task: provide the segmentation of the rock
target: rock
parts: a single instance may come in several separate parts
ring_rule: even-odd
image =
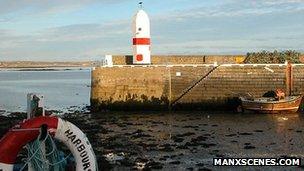
[[[245,133],[239,133],[239,135],[254,135],[251,133],[243,132]]]
[[[175,147],[178,149],[188,149],[190,148],[186,145],[181,145],[179,146]]]
[[[158,159],[161,161],[166,161],[168,159],[164,157],[162,157]]]
[[[130,136],[134,139],[136,139],[146,137],[151,137],[151,135],[142,133],[138,134],[137,134]]]
[[[209,138],[204,136],[199,136],[195,138],[192,138],[191,141],[194,142],[198,142],[205,141]]]
[[[254,130],[254,132],[263,132],[263,130]]]
[[[147,163],[149,160],[150,159],[137,157],[135,160],[135,162],[140,162]]]
[[[245,144],[244,149],[255,149],[257,147],[250,145],[246,145]]]
[[[98,165],[98,168],[102,170],[111,170],[112,168],[112,166],[104,157],[100,156],[96,156],[97,161]]]
[[[173,149],[172,146],[169,144],[163,144],[165,145],[161,145],[160,148],[158,148],[159,151],[172,152],[174,151],[174,147]]]
[[[304,169],[304,165],[303,164],[297,167],[300,167],[298,168]]]
[[[179,161],[171,161],[170,164],[178,165],[182,163]]]
[[[185,145],[186,147],[195,146],[199,146],[200,144],[201,143],[193,142],[195,143],[191,142],[186,142]]]
[[[139,129],[136,130],[136,131],[131,134],[140,134],[144,132],[143,130]]]
[[[174,136],[173,135],[172,139],[174,142],[179,143],[183,142],[184,140],[185,139],[180,137]]]
[[[203,142],[202,147],[207,148],[214,146],[216,146],[216,144],[212,143],[204,143]]]
[[[159,162],[151,162],[153,163],[149,163],[149,167],[152,169],[162,169],[163,168],[163,164]]]
[[[113,132],[109,130],[102,127],[103,128],[99,128],[99,132],[103,134],[108,134],[109,132]]]
[[[177,155],[171,155],[170,158],[172,159],[177,157]]]
[[[123,153],[116,154],[114,153],[109,153],[105,155],[104,156],[109,163],[114,164],[121,161],[125,159],[125,154]]]
[[[118,123],[117,122],[117,126],[120,127],[124,127],[124,128],[128,126],[126,124]]]
[[[127,167],[131,167],[134,166],[134,162],[131,161],[127,159],[123,159],[125,160],[120,161],[120,164]]]
[[[189,132],[182,134],[182,137],[186,137],[189,136],[194,135],[196,134],[192,132]]]
[[[216,154],[215,156],[219,158],[221,158],[226,157],[222,154]]]
[[[133,135],[131,137],[135,139],[140,138],[147,137],[151,137],[151,135],[147,134],[145,134],[143,130],[139,129],[138,130],[130,134]]]
[[[198,163],[195,165],[201,167],[205,165],[206,164],[200,163]]]
[[[196,126],[186,125],[188,126],[184,126],[181,128],[198,128],[200,127]]]
[[[211,169],[207,168],[199,168],[198,171],[213,171]]]
[[[146,163],[144,162],[135,162],[134,169],[140,170],[144,170],[145,169],[146,171]]]
[[[224,136],[228,137],[232,137],[238,135],[236,134],[228,134]]]

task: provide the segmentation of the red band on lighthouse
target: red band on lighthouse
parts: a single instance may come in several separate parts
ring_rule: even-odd
[[[133,38],[133,45],[150,45],[150,38]]]

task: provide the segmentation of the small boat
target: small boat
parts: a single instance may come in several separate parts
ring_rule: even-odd
[[[273,97],[250,98],[240,97],[242,109],[244,110],[248,110],[257,112],[262,113],[277,113],[286,112],[291,113],[297,112],[301,103],[303,95],[298,95],[300,96],[287,96],[282,99],[278,99]]]

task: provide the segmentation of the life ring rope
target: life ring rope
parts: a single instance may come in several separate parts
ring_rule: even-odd
[[[35,163],[33,164],[32,164],[32,168],[34,168],[34,170],[42,170],[47,167],[44,166],[50,166],[52,167],[57,166],[57,168],[63,168],[60,170],[64,170],[63,167],[64,166],[59,164],[63,164],[63,162],[67,161],[68,157],[70,157],[71,153],[69,154],[65,157],[59,160],[58,159],[56,155],[58,155],[58,153],[55,142],[53,140],[50,134],[48,133],[44,140],[41,141],[37,138],[34,142],[27,145],[28,154],[32,154],[29,157],[29,159],[27,161],[20,170],[21,171],[30,163]],[[41,159],[35,155],[39,152],[41,153],[42,151],[41,149],[43,148],[42,143],[46,143],[48,141],[51,145],[52,149],[49,153],[45,154],[45,157],[51,156],[50,157],[54,159],[52,160],[57,159],[57,161],[52,161],[48,160],[48,161]],[[36,151],[35,148],[35,144],[37,144]]]

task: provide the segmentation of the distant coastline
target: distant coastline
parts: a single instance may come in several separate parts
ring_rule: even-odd
[[[0,68],[0,71],[25,71],[23,72],[30,71],[71,71],[80,70],[78,71],[83,70],[89,70],[92,68],[90,67],[46,67],[44,68]]]
[[[0,63],[0,69],[18,69],[23,70],[34,69],[43,70],[43,69],[47,70],[55,68],[75,68],[73,67],[80,68],[92,67],[92,62],[88,61],[82,62],[52,62],[26,61],[3,61],[1,62]]]
[[[245,54],[241,55],[152,55],[151,63],[155,65],[178,64],[212,64],[216,62],[220,64],[246,63],[245,59],[247,59],[249,54],[253,61],[246,61],[249,63],[284,63],[284,62],[274,61],[269,60],[275,57],[279,59],[282,57],[277,54],[283,54],[284,61],[285,59],[290,60],[295,56],[296,56],[296,60],[300,63],[304,63],[304,54],[299,53],[295,51],[282,51],[282,53],[274,52],[262,51],[263,52],[258,52]],[[86,68],[103,65],[104,59],[100,58],[99,60],[95,61],[79,61],[75,62],[69,61],[62,62],[58,61],[48,61],[50,62],[42,61],[0,61],[0,69],[19,69],[26,70],[30,69],[43,70],[47,70],[55,68]],[[112,55],[112,60],[114,65],[132,65],[132,56],[128,55]],[[261,61],[254,61],[255,58],[258,58],[259,60],[264,59]],[[292,54],[292,53],[296,54],[288,57],[288,54]]]

